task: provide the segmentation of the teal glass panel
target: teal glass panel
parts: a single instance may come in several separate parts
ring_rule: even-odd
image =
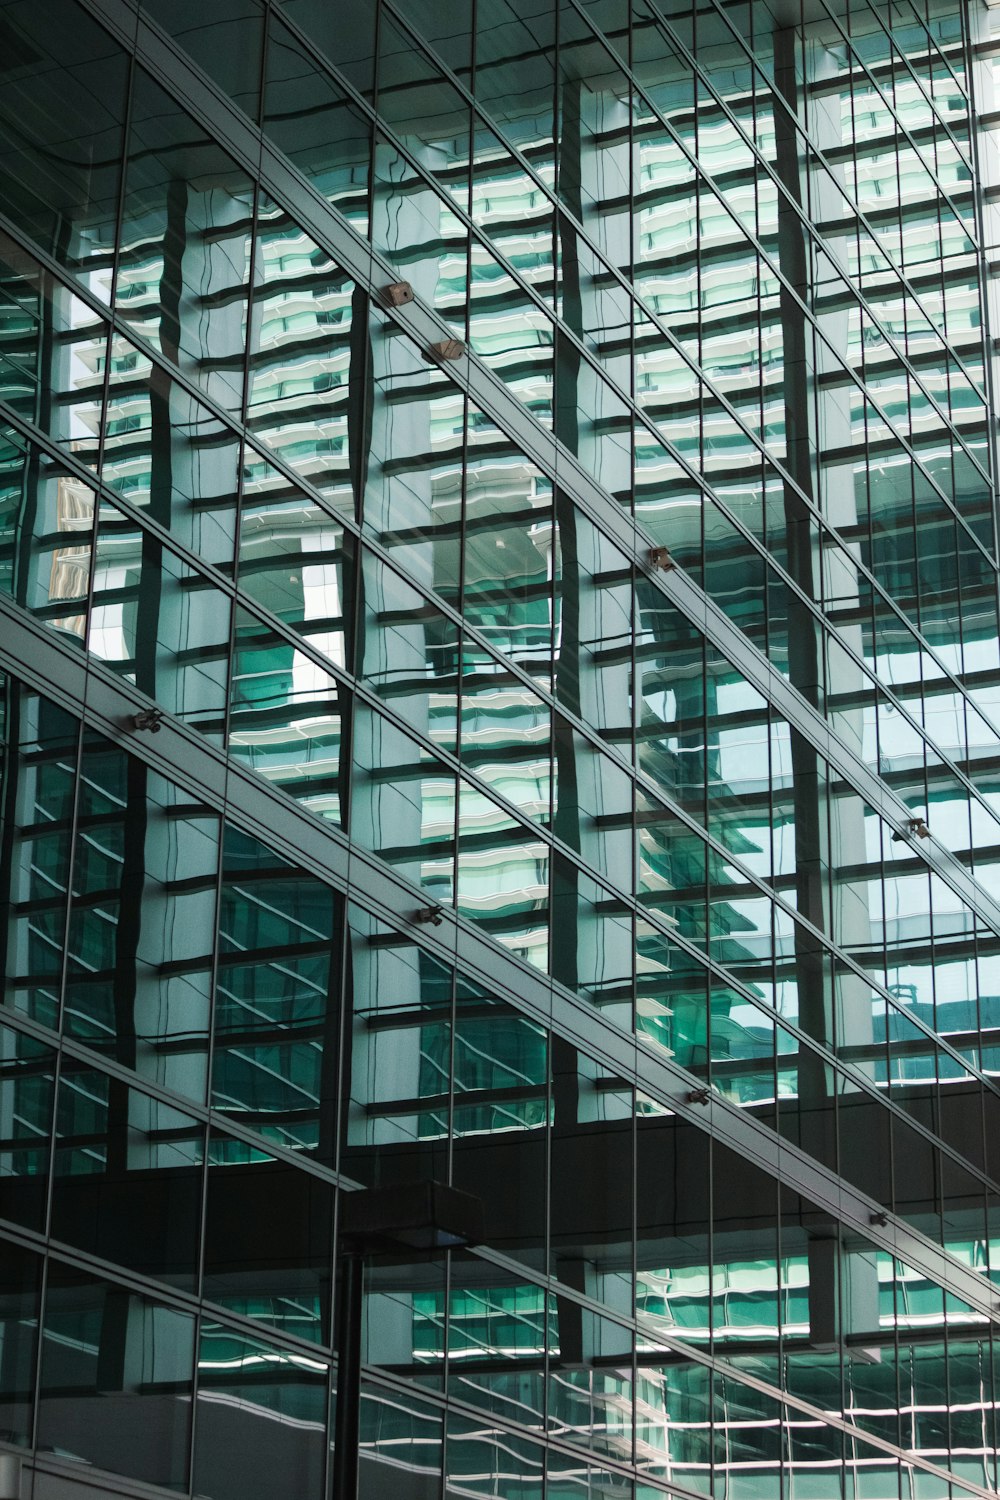
[[[711,1204],[709,1195],[711,1142],[706,1132],[675,1117],[666,1107],[639,1092],[636,1102],[636,1174],[644,1189],[636,1198],[636,1313],[644,1319],[647,1337],[658,1329],[700,1345],[709,1341],[711,1321]]]
[[[360,1500],[379,1500],[401,1465],[406,1469],[408,1494],[415,1500],[437,1500],[441,1489],[443,1458],[443,1420],[441,1411],[413,1394],[392,1392],[363,1380],[361,1384],[359,1489]]]
[[[604,1469],[587,1463],[560,1450],[550,1449],[548,1454],[546,1494],[554,1500],[582,1500],[583,1496],[599,1495],[608,1500],[632,1500],[634,1480],[619,1471]]]
[[[7,744],[5,775],[7,805],[18,836],[7,880],[11,905],[5,1003],[47,1026],[57,1026],[60,1011],[68,894],[73,841],[72,826],[79,731],[79,723],[49,701],[24,688],[15,691],[12,681],[6,688],[4,727]]]
[[[330,511],[291,483],[284,473],[247,446],[243,455],[243,492],[239,523],[238,582],[240,592],[291,627],[336,666],[347,666],[353,621],[354,563],[353,538]]]
[[[371,140],[371,127],[365,114],[351,102],[347,94],[315,61],[274,12],[269,25],[263,111],[264,132],[324,198],[348,218],[362,235],[367,231]],[[367,0],[335,33],[345,43],[344,62],[353,56],[363,72],[374,39],[371,33],[371,16]],[[332,17],[305,13],[303,4],[293,2],[288,13],[309,31],[318,25],[326,32],[333,23]]]
[[[18,604],[72,645],[82,645],[86,633],[96,499],[95,491],[63,462],[43,452],[5,424],[0,430],[0,463],[2,467],[3,563],[0,586]]]
[[[328,1134],[332,1125],[321,1107],[327,1094],[326,1070],[335,1066],[330,1028],[335,1026],[335,997],[339,991],[339,898],[329,886],[300,870],[236,827],[226,826],[219,922],[211,1098],[214,1107],[258,1131],[262,1136],[293,1150],[330,1149]]]
[[[193,1483],[196,1492],[214,1500],[265,1500],[279,1489],[292,1485],[298,1493],[313,1493],[321,1485],[327,1444],[329,1364],[319,1357],[275,1345],[207,1316],[201,1326],[197,1363],[196,1436],[194,1448]]]
[[[554,728],[554,791],[553,831],[565,845],[579,853],[589,866],[604,877],[618,890],[631,893],[634,887],[633,862],[633,783],[624,768],[557,716]]]
[[[158,523],[173,539],[206,561],[224,567],[231,567],[235,543],[237,490],[240,462],[239,436],[131,342],[116,332],[112,333],[101,472],[103,483]]]
[[[124,513],[109,504],[101,508],[94,564],[94,595],[87,649],[156,702],[165,711],[189,724],[214,742],[221,742],[225,716],[231,605],[229,597]]]
[[[447,1395],[484,1411],[480,1431],[492,1415],[536,1434],[543,1432],[545,1405],[545,1366],[548,1329],[551,1325],[550,1296],[539,1286],[470,1255],[453,1253],[447,1329],[448,1339]],[[516,1440],[525,1456],[535,1451]]]
[[[500,1500],[538,1500],[543,1491],[544,1450],[541,1446],[457,1414],[449,1414],[447,1429],[447,1465],[445,1493],[448,1498],[472,1495]]]
[[[0,167],[2,194],[9,218],[105,301],[109,301],[119,194],[129,58],[107,31],[70,0],[58,0],[44,12],[27,0],[4,9],[5,50],[15,73],[4,93],[2,118],[7,142]]]
[[[352,776],[351,834],[360,844],[388,861],[399,873],[439,903],[450,905],[454,891],[456,774],[383,715],[359,704],[355,713]]]
[[[527,820],[544,825],[551,823],[552,777],[551,748],[551,712],[548,706],[511,673],[507,673],[488,655],[466,639],[464,643],[461,683],[461,759],[464,767],[475,774],[494,793],[516,807]]]
[[[3,1184],[3,1217],[40,1232],[45,1228],[55,1085],[55,1050],[32,1038],[3,1025],[0,1029],[0,1110],[5,1124],[0,1152],[0,1180]]]
[[[219,1306],[285,1334],[320,1344],[329,1342],[334,1189],[331,1183],[229,1135],[214,1130],[209,1138],[202,1285],[202,1295]]]
[[[360,0],[347,12],[334,14],[324,0],[279,0],[280,9],[284,16],[299,27],[316,47],[336,63],[338,73],[349,81],[356,90],[368,97],[373,94],[376,0]]]
[[[349,907],[348,968],[352,1001],[350,1109],[343,1140],[344,1171],[367,1183],[406,1181],[415,1176],[445,1179],[450,1118],[453,980],[450,969],[418,947],[412,937],[394,930],[356,906]]]
[[[616,892],[596,882],[571,861],[556,853],[553,864],[551,968],[554,978],[570,987],[612,1021],[628,1031],[632,1026],[632,991],[634,940],[632,913]]]
[[[340,681],[258,618],[237,606],[233,649],[227,745],[231,753],[299,803],[326,820],[340,824],[345,797],[347,768],[343,760],[347,742],[343,734],[346,693]]]
[[[630,1465],[633,1451],[633,1331],[564,1297],[556,1298],[555,1340],[550,1349],[548,1388],[548,1425],[552,1435]],[[569,1464],[560,1455],[560,1464]]]
[[[454,1186],[483,1197],[488,1242],[516,1260],[544,1269],[548,1210],[549,1163],[547,1159],[552,1116],[550,1085],[550,1041],[542,1025],[465,981],[459,987],[455,1017],[452,1179]],[[473,1280],[480,1272],[470,1265],[465,1269]],[[482,1192],[485,1180],[494,1185],[489,1195]]]
[[[555,633],[553,589],[556,564],[552,486],[546,477],[498,432],[488,419],[471,407],[468,413],[468,445],[464,473],[464,517],[465,525],[463,613],[470,624],[479,630],[498,654],[511,658],[548,687]]]
[[[633,561],[574,506],[564,492],[556,491],[556,509],[561,565],[558,605],[560,629],[556,647],[555,693],[559,700],[605,738],[618,745],[626,759],[632,759],[633,687]]]
[[[255,121],[258,117],[260,82],[265,13],[263,0],[225,0],[208,11],[196,0],[142,0],[143,8],[234,101]]]
[[[349,383],[355,296],[354,284],[328,255],[284,210],[264,196],[258,204],[247,391],[246,427],[295,473],[329,499],[336,511],[353,516],[356,457],[352,462],[351,447],[360,434],[352,436]],[[261,478],[259,454],[245,457],[244,481]]]
[[[132,84],[128,154],[114,304],[120,317],[181,369],[182,373],[228,410],[238,410],[242,404],[247,288],[250,277],[254,187],[243,171],[149,75],[138,68]],[[212,317],[203,316],[202,298],[214,303]]]
[[[459,911],[491,933],[506,949],[545,971],[549,962],[549,848],[533,830],[512,818],[476,788],[460,780],[459,793],[457,899]]]
[[[2,1380],[0,1386],[0,1416],[7,1443],[20,1447],[31,1443],[34,1414],[40,1308],[42,1257],[27,1248],[5,1241],[0,1259],[0,1330],[2,1334]]]
[[[0,398],[23,418],[36,424],[89,468],[96,469],[103,405],[103,386],[107,360],[107,327],[103,319],[7,234],[0,232]]]
[[[713,1452],[721,1460],[721,1433],[717,1438],[713,1424],[713,1369],[675,1353],[666,1358],[640,1336],[636,1382],[636,1464],[639,1474],[674,1482],[699,1494],[713,1494]],[[648,1500],[660,1492],[638,1483],[637,1494]]]
[[[131,1289],[51,1260],[48,1271],[42,1339],[38,1440],[43,1446],[113,1473],[180,1491],[187,1489],[190,1457],[195,1321],[190,1314],[140,1295]]]
[[[466,432],[466,397],[432,362],[425,361],[409,340],[394,335],[392,326],[380,316],[372,326],[371,366],[374,383],[370,452],[363,512],[365,529],[388,551],[395,566],[417,584],[434,590],[450,603],[458,603],[461,584],[463,484]]]
[[[61,1071],[57,1102],[52,1231],[54,1237],[83,1251],[189,1293],[196,1289],[200,1236],[205,1129],[202,1122],[99,1071],[68,1060]]]
[[[362,679],[393,711],[438,746],[453,753],[457,747],[457,725],[460,678],[459,627],[365,547],[363,555],[363,622],[360,632],[361,659],[357,668]]]
[[[443,1380],[442,1342],[445,1322],[441,1309],[447,1283],[447,1255],[441,1250],[430,1252],[399,1245],[390,1266],[370,1258],[364,1267],[362,1357],[365,1364],[381,1367],[419,1386],[439,1390]]]

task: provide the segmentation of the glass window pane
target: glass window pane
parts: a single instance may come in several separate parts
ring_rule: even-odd
[[[114,302],[118,315],[223,406],[237,411],[242,405],[246,320],[246,296],[250,270],[253,188],[248,177],[142,69],[137,69],[133,85],[128,163]]]
[[[146,1298],[129,1289],[50,1260],[44,1312],[38,1445],[142,1482],[186,1490],[189,1472],[195,1319],[188,1314]]]
[[[329,1365],[323,1359],[270,1344],[211,1317],[202,1322],[198,1354],[198,1391],[193,1490],[214,1500],[267,1500],[284,1491],[305,1495],[320,1493],[327,1445]]]
[[[44,9],[26,0],[5,6],[3,51],[12,64],[0,107],[6,145],[0,163],[0,182],[7,215],[103,300],[109,301],[118,200],[128,59],[116,42],[72,0],[56,0]]]

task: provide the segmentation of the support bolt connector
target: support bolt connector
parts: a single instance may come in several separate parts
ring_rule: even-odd
[[[163,710],[156,708],[139,711],[131,717],[132,727],[138,731],[147,731],[151,733],[156,733],[160,731],[164,718]]]
[[[414,292],[411,284],[406,280],[389,284],[381,289],[381,298],[387,306],[398,307],[414,301]]]
[[[461,340],[450,338],[430,345],[427,350],[426,357],[433,362],[452,361],[460,359],[466,352],[465,345]]]
[[[428,906],[418,909],[414,914],[413,920],[416,924],[438,926],[443,922],[442,910],[437,906]]]

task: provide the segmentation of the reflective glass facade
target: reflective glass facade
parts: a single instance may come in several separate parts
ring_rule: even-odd
[[[0,1454],[18,1454],[31,1500],[172,1492],[215,1500],[329,1497],[341,1333],[335,1315],[341,1201],[362,1187],[442,1180],[483,1198],[487,1239],[475,1250],[373,1256],[365,1268],[360,1470],[362,1500],[949,1500],[997,1493],[1000,1288],[1000,644],[990,277],[999,242],[1000,158],[991,130],[1000,27],[972,0],[0,0],[0,662],[4,1004],[0,1016]]]

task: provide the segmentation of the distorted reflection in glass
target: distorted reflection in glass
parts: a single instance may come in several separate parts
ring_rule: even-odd
[[[37,1442],[43,1447],[128,1477],[178,1490],[187,1488],[190,1450],[195,1324],[194,1316],[52,1259],[49,1263],[44,1312]]]
[[[247,445],[243,455],[243,491],[239,523],[238,580],[240,591],[291,626],[336,666],[348,667],[353,620],[354,540],[329,511],[291,483],[284,473]]]
[[[441,1410],[423,1401],[414,1393],[382,1388],[363,1380],[361,1386],[360,1431],[359,1500],[381,1500],[388,1482],[398,1484],[400,1471],[405,1475],[406,1494],[414,1500],[435,1500],[440,1492],[442,1467],[443,1421]]]
[[[247,427],[289,467],[328,498],[338,510],[353,516],[355,506],[351,446],[360,434],[352,436],[349,379],[355,285],[328,255],[284,210],[265,197],[259,203],[255,248],[247,400]],[[259,458],[250,459],[256,477]]]
[[[6,425],[0,428],[0,471],[2,478],[3,565],[0,584],[13,600],[71,644],[82,645],[86,632],[96,498],[95,491],[64,463],[41,450]]]
[[[105,302],[110,300],[129,66],[127,54],[98,23],[77,6],[58,0],[44,11],[27,0],[4,7],[5,50],[14,65],[0,105],[7,143],[0,164],[2,195],[8,217]]]
[[[457,604],[461,585],[466,401],[464,394],[380,315],[371,325],[373,385],[371,443],[363,510],[363,522],[408,577]]]
[[[454,889],[456,774],[384,715],[358,703],[354,717],[351,834],[365,847],[381,855],[415,886],[440,903],[451,904]]]
[[[112,334],[101,475],[104,484],[159,523],[178,542],[205,560],[223,566],[232,565],[240,446],[238,435],[128,340],[116,332]]]
[[[67,1060],[59,1082],[53,1171],[59,1188],[54,1197],[52,1231],[56,1239],[187,1292],[197,1286],[205,1126],[173,1107],[127,1086],[101,1071]]]
[[[102,409],[107,346],[107,328],[103,318],[42,266],[33,255],[0,230],[0,398],[23,418],[33,421],[89,468],[96,468]]]
[[[339,824],[346,785],[342,728],[344,689],[337,679],[256,617],[238,607],[236,611],[228,735],[228,749],[232,753],[301,804],[326,819]]]
[[[339,992],[339,897],[328,885],[297,868],[240,829],[226,825],[219,919],[218,962],[213,1027],[212,1102],[216,1108],[251,1126],[264,1137],[293,1150],[330,1149],[324,1133],[334,1126],[322,1103],[336,1096],[336,1088],[327,1076],[336,1066],[333,1044],[338,1021],[337,1008],[329,999]]]
[[[487,1426],[490,1414],[540,1435],[544,1428],[546,1349],[553,1321],[550,1296],[541,1286],[465,1254],[453,1253],[447,1327],[447,1394],[481,1409],[486,1415],[481,1426]],[[506,1432],[503,1437],[525,1453],[533,1451]]]
[[[73,837],[72,828],[80,724],[55,705],[4,675],[4,728],[7,741],[4,772],[5,793],[16,838],[6,886],[11,906],[8,931],[7,1004],[49,1027],[58,1027],[61,1002],[62,974]]]
[[[452,970],[358,906],[349,907],[349,979],[353,1000],[353,1022],[350,1040],[351,1102],[344,1145],[344,1170],[367,1183],[388,1183],[447,1176],[446,1153],[451,1111],[452,1000],[453,982]]]
[[[208,1150],[202,1294],[216,1304],[286,1334],[322,1345],[329,1341],[334,1188],[331,1183],[229,1135],[212,1130]]]
[[[0,1149],[0,1179],[3,1183],[4,1217],[38,1231],[44,1231],[46,1219],[46,1187],[48,1179],[53,1105],[55,1095],[54,1050],[31,1037],[0,1025],[0,1114],[7,1123]]]
[[[225,713],[231,605],[229,598],[133,519],[110,505],[102,505],[96,545],[93,607],[87,648],[165,709],[217,743],[222,737]]]
[[[360,676],[398,714],[437,745],[452,752],[456,750],[458,693],[460,684],[459,627],[367,548],[363,551],[363,625],[360,635],[362,659],[358,666]]]
[[[478,776],[498,796],[513,804],[529,821],[549,826],[551,820],[552,774],[551,757],[551,713],[549,707],[513,674],[503,671],[494,659],[468,640],[463,653],[461,724],[461,758],[464,767]]]
[[[549,964],[549,847],[532,830],[509,815],[476,788],[462,780],[459,789],[458,854],[458,910],[485,928],[507,949],[544,971]]]
[[[205,1317],[201,1325],[197,1364],[196,1436],[194,1448],[193,1485],[195,1492],[215,1500],[265,1500],[290,1484],[301,1494],[315,1493],[321,1482],[326,1446],[329,1364],[320,1357],[276,1346],[212,1317]]]
[[[129,130],[129,148],[114,304],[119,316],[171,360],[213,399],[232,411],[240,409],[243,394],[242,368],[247,324],[246,297],[250,273],[253,185],[228,154],[204,133],[187,113],[140,68],[133,82]],[[212,305],[211,319],[202,314],[206,298]]]
[[[267,135],[291,160],[312,186],[363,234],[367,232],[371,144],[371,127],[364,113],[351,102],[346,92],[316,63],[274,11],[270,16],[262,122]],[[372,44],[365,36],[365,7],[359,3],[350,19],[345,17],[336,27],[336,62],[349,58],[353,41],[358,48],[361,60]],[[329,18],[304,15],[301,0],[290,7],[290,16],[308,29],[311,25],[329,26]]]

